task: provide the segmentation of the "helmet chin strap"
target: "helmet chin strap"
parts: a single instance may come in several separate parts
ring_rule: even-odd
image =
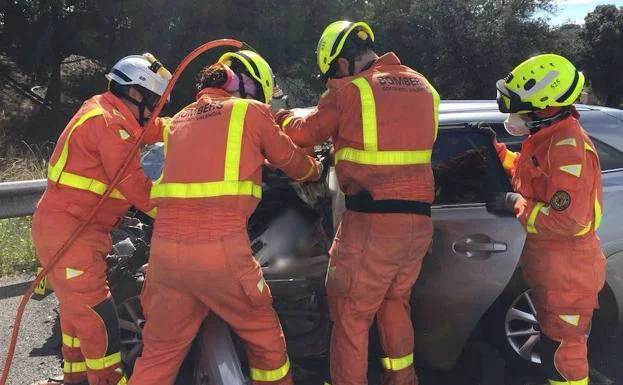
[[[239,81],[239,87],[238,91],[241,98],[246,99],[249,95],[253,99],[264,103],[266,101],[263,97],[263,93],[260,84],[256,82],[255,95],[253,93],[249,93],[245,84],[245,79],[241,73],[237,73]],[[246,74],[247,80],[250,79]]]
[[[346,76],[352,76],[356,75],[355,70],[356,62],[355,58],[346,58],[349,62],[349,74]],[[377,61],[376,59],[372,59],[364,65],[361,68],[358,73],[362,72],[370,68]]]
[[[528,114],[531,120],[532,121],[526,122],[526,126],[530,129],[530,133],[534,134],[542,129],[550,126],[559,121],[571,116],[573,112],[572,108],[568,107],[563,107],[559,112],[552,116],[547,118],[543,118],[539,117],[536,113],[532,112]]]
[[[349,75],[347,76],[351,76],[355,75],[355,62],[354,57],[353,59],[349,59]]]
[[[247,93],[244,84],[244,80],[241,73],[237,73],[237,74],[239,81],[239,89],[238,91],[241,97],[241,98],[246,99],[247,97]]]
[[[119,97],[126,99],[137,107],[139,112],[139,116],[137,120],[140,126],[144,126],[148,119],[145,115],[145,109],[149,108],[147,103],[146,102],[146,98],[143,96],[142,100],[140,101],[132,97],[127,94],[124,94]]]

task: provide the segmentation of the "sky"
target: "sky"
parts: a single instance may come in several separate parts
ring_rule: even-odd
[[[558,11],[556,15],[545,15],[550,18],[550,23],[556,25],[562,24],[570,21],[579,24],[584,24],[584,18],[588,13],[593,11],[597,5],[606,4],[613,4],[620,7],[623,6],[623,0],[554,0],[558,8]]]

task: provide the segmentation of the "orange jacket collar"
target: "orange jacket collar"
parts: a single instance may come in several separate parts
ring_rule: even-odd
[[[234,97],[230,93],[220,88],[205,88],[197,93],[196,98],[198,100],[206,96],[211,97],[209,98],[216,97]]]
[[[555,123],[550,126],[541,129],[537,132],[529,136],[525,141],[529,143],[534,143],[539,142],[545,140],[553,135],[560,127],[568,124],[569,119],[577,120],[574,115],[572,115]]]
[[[369,68],[372,69],[379,66],[388,65],[401,65],[401,61],[400,60],[395,53],[391,52],[389,52],[385,54],[379,57],[380,58],[376,60],[376,62]]]
[[[109,91],[108,91],[101,95],[104,100],[120,113],[125,120],[130,123],[132,129],[136,129],[140,130],[141,127],[131,111],[130,110],[121,99],[116,96]]]
[[[351,82],[354,78],[358,77],[363,76],[370,71],[373,71],[377,69],[382,66],[396,66],[401,65],[400,59],[393,52],[389,52],[379,57],[368,69],[367,69],[357,74],[352,76],[339,78],[331,79],[327,82],[327,88],[339,88],[343,85]]]

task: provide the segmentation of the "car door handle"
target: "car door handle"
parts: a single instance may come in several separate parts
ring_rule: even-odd
[[[454,243],[453,247],[456,252],[464,253],[477,252],[499,253],[507,251],[507,246],[505,243],[492,241],[485,241],[477,240],[469,237],[460,240]]]

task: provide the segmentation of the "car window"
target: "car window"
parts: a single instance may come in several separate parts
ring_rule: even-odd
[[[511,191],[510,184],[505,174],[489,137],[483,133],[464,129],[441,129],[433,151],[432,162],[436,188],[434,204],[440,205],[474,203],[483,203],[487,201],[491,192],[496,191]]]
[[[623,153],[617,150],[613,147],[595,138],[591,138],[594,144],[600,159],[601,167],[603,171],[608,170],[619,169],[623,168]]]
[[[620,151],[623,151],[623,120],[622,122],[623,115],[620,111],[610,110],[606,112],[597,110],[582,112],[580,117],[580,121],[584,129],[588,132],[590,136],[596,138]]]
[[[595,146],[600,160],[602,170],[610,170],[623,168],[623,153],[619,151],[615,148],[590,135]],[[510,150],[516,152],[521,152],[521,144],[525,137],[515,137],[510,135],[504,128],[503,124],[489,124],[496,131],[497,139],[501,142],[505,143]]]

